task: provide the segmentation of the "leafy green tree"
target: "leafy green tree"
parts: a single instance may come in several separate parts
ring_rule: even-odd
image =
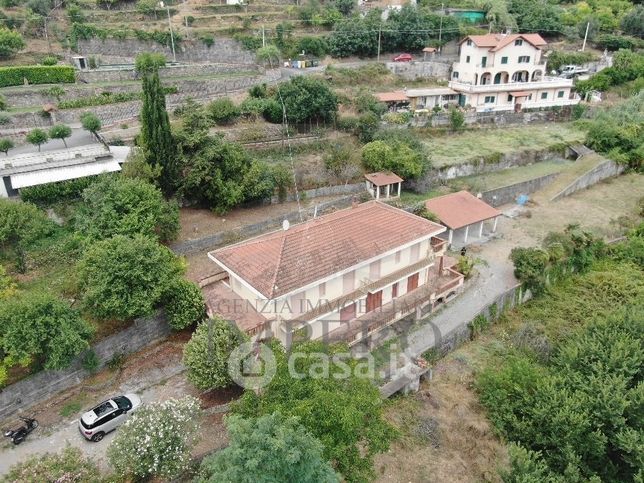
[[[303,50],[307,54],[312,55],[318,57],[324,57],[328,52],[329,46],[326,38],[317,36],[304,36],[306,37],[299,38],[297,42],[297,50],[300,54]]]
[[[83,128],[91,133],[96,137],[98,136],[98,132],[102,127],[100,119],[92,112],[85,112],[80,116],[81,123]]]
[[[345,16],[350,15],[356,6],[356,0],[334,0],[334,5],[337,10]]]
[[[362,158],[363,164],[368,171],[391,171],[406,179],[416,178],[422,175],[425,169],[426,162],[422,153],[415,150],[409,145],[403,142],[376,140],[364,145],[362,152]]]
[[[166,241],[174,239],[179,231],[178,206],[174,201],[169,202],[165,201],[159,189],[144,180],[113,176],[106,176],[91,185],[83,191],[83,202],[75,218],[76,231],[91,239],[96,240],[105,239],[117,234],[128,236],[139,234]]]
[[[143,104],[140,117],[141,121],[141,128],[140,141],[146,158],[146,162],[152,166],[161,165],[162,169],[159,181],[161,188],[166,195],[172,194],[179,183],[179,173],[177,163],[177,157],[172,136],[168,115],[166,109],[165,94],[160,82],[158,69],[166,59],[156,54],[140,54],[136,60],[136,68],[143,76]]]
[[[136,3],[136,9],[137,11],[149,16],[153,14],[156,20],[157,16],[157,10],[159,3],[155,0],[138,0]]]
[[[383,417],[383,404],[377,388],[368,377],[363,376],[358,361],[348,358],[336,358],[332,355],[347,352],[347,348],[342,346],[331,347],[319,342],[311,342],[292,346],[291,353],[298,355],[292,365],[297,374],[297,379],[291,376],[287,354],[278,342],[270,344],[277,363],[275,376],[259,395],[252,391],[246,391],[232,411],[244,417],[257,417],[279,412],[286,417],[298,417],[301,425],[324,445],[323,458],[331,461],[347,482],[368,481],[374,478],[373,455],[387,450],[395,432]],[[328,363],[329,377],[319,377],[321,357]]]
[[[34,145],[38,147],[38,151],[40,152],[42,144],[46,143],[48,139],[47,133],[43,130],[39,128],[35,128],[30,131],[29,132],[26,137],[27,142]]]
[[[168,249],[150,238],[140,235],[129,238],[122,235],[116,235],[111,238],[97,242],[90,246],[83,255],[78,268],[80,290],[84,307],[99,319],[118,319],[123,320],[151,314],[174,279],[182,274],[183,268],[174,254]]]
[[[188,380],[198,388],[204,390],[226,387],[233,383],[228,368],[228,360],[233,350],[249,339],[246,335],[240,332],[238,328],[232,324],[219,318],[214,318],[201,323],[197,327],[190,340],[184,348],[183,362],[188,369]]]
[[[14,148],[14,144],[12,140],[5,138],[1,139],[0,140],[0,152],[4,152],[6,156],[8,156],[8,152],[9,150]]]
[[[227,418],[226,424],[231,442],[227,447],[204,459],[201,465],[198,483],[230,481],[242,483],[266,482],[301,483],[328,483],[341,481],[330,465],[323,457],[323,445],[299,425],[296,417],[285,417],[277,413],[260,417],[256,420],[243,418],[234,415]]]
[[[119,429],[114,439],[106,451],[110,463],[120,477],[129,480],[140,480],[154,476],[167,480],[175,480],[192,465],[190,452],[197,438],[197,428],[200,412],[198,400],[189,396],[178,399],[174,399],[146,404],[136,410]]]
[[[38,483],[43,482],[94,483],[101,481],[100,471],[92,458],[85,456],[79,448],[68,446],[58,453],[35,454],[24,461],[13,465],[5,477],[5,481],[10,482]]]
[[[229,97],[223,97],[213,100],[208,106],[208,111],[212,120],[219,125],[226,125],[234,122],[240,115],[240,110]]]
[[[21,35],[17,32],[4,27],[0,27],[0,59],[7,59],[11,58],[26,45]]]
[[[16,286],[14,282],[10,276],[6,272],[4,266],[0,265],[0,300],[8,298],[16,294]]]
[[[256,53],[257,59],[265,64],[268,63],[272,69],[275,64],[275,66],[279,65],[279,60],[281,56],[281,52],[277,46],[273,44],[269,44],[259,48]]]
[[[625,15],[621,22],[621,27],[623,31],[629,35],[640,38],[644,37],[644,5],[639,5],[635,6],[635,8]]]
[[[374,140],[375,135],[379,128],[380,124],[380,117],[373,112],[367,112],[359,117],[356,126],[356,134],[359,140],[364,143],[368,143]]]
[[[186,328],[201,322],[206,318],[206,305],[200,288],[195,284],[184,279],[176,279],[170,286],[167,293],[164,297],[165,305],[165,312],[169,323],[172,328],[179,330]]]
[[[276,101],[284,103],[289,122],[300,123],[315,121],[330,121],[334,120],[337,113],[338,101],[337,97],[325,81],[306,76],[298,76],[285,83],[281,84],[275,96]]]
[[[208,206],[219,213],[224,213],[246,200],[266,198],[272,194],[274,186],[268,186],[269,178],[265,169],[259,164],[253,162],[245,150],[238,144],[225,141],[219,137],[211,137],[205,134],[196,140],[194,131],[181,139],[180,144],[185,153],[184,158],[184,176],[182,181],[181,192],[185,198],[192,199],[203,205]],[[187,141],[197,144],[188,145]]]
[[[19,295],[3,302],[0,308],[0,343],[4,354],[14,363],[26,365],[34,361],[43,361],[43,367],[47,369],[61,369],[68,366],[76,356],[88,348],[93,331],[92,327],[82,319],[77,311],[69,307],[67,303],[45,294]]]
[[[62,124],[52,126],[49,130],[49,137],[52,139],[61,139],[63,142],[65,147],[67,147],[66,138],[71,137],[72,131],[70,127],[66,125]]]
[[[33,204],[0,198],[0,245],[5,249],[13,249],[17,259],[17,270],[23,274],[26,270],[25,252],[34,243],[52,233],[54,229],[54,223],[48,219],[45,213]]]
[[[541,293],[545,287],[545,272],[548,265],[549,255],[547,251],[539,248],[526,248],[518,247],[512,249],[510,257],[514,265],[514,275],[528,288],[535,293]]]
[[[509,11],[517,20],[518,28],[523,32],[534,32],[547,35],[562,31],[563,25],[561,18],[562,11],[560,6],[548,2],[544,0],[535,1],[527,0],[509,0]]]

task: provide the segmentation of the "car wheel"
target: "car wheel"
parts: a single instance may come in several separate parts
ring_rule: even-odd
[[[98,442],[102,440],[105,434],[104,432],[98,432],[92,436],[91,441],[96,442]]]

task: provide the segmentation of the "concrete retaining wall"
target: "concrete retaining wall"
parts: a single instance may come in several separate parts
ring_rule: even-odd
[[[312,217],[315,212],[315,206],[302,209],[302,218],[297,210],[287,214],[272,218],[263,221],[252,225],[248,225],[229,231],[216,233],[196,240],[190,240],[175,244],[170,248],[177,254],[184,255],[198,251],[214,249],[222,246],[240,241],[260,234],[281,227],[284,220],[288,220],[292,224],[301,222]],[[318,216],[336,209],[341,209],[350,206],[353,200],[353,196],[348,196],[340,199],[318,204],[317,211]]]
[[[114,64],[133,63],[136,56],[140,53],[151,52],[164,54],[168,60],[172,60],[172,50],[170,46],[162,45],[157,42],[148,42],[135,39],[124,39],[126,40],[92,38],[91,40],[78,40],[78,51],[80,55],[98,57],[103,64]],[[254,53],[245,49],[235,40],[224,38],[216,38],[214,44],[210,47],[206,46],[201,40],[184,40],[176,44],[176,59],[180,62],[206,62],[236,64],[255,64],[255,57]]]
[[[80,356],[68,369],[55,371],[51,370],[43,371],[0,390],[0,421],[18,411],[24,411],[33,405],[49,398],[62,391],[82,382],[89,374],[83,367]],[[92,347],[100,362],[100,367],[105,366],[115,355],[132,353],[170,334],[171,330],[162,314],[158,314],[152,317],[136,319],[130,327],[99,342]]]
[[[593,185],[607,178],[619,175],[624,171],[625,167],[611,160],[607,160],[600,164],[580,177],[559,193],[552,198],[552,201],[568,196],[578,191]]]
[[[482,193],[482,199],[487,203],[495,207],[514,202],[519,195],[532,193],[539,190],[553,181],[557,177],[559,173],[554,173],[521,182],[486,191]]]
[[[572,111],[570,106],[564,106],[559,109],[540,110],[515,113],[516,112],[490,112],[490,113],[470,111],[464,113],[464,120],[466,125],[488,125],[503,126],[508,125],[566,121],[570,120]],[[450,115],[446,112],[433,113],[435,114],[421,115],[412,118],[410,124],[414,127],[450,127]]]

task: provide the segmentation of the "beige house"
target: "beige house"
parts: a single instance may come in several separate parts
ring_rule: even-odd
[[[211,252],[208,257],[223,270],[223,280],[205,289],[209,312],[234,321],[241,329],[258,338],[277,337],[288,346],[294,336],[332,341],[345,340],[352,344],[409,315],[420,317],[459,291],[464,277],[452,268],[456,261],[445,256],[446,242],[436,236],[446,231],[443,226],[375,200],[326,215],[289,228],[271,233]]]
[[[470,35],[460,42],[460,60],[453,64],[450,87],[461,94],[459,101],[461,106],[471,105],[478,111],[498,111],[511,110],[518,111],[525,108],[542,108],[577,104],[581,98],[571,93],[574,80],[547,76],[546,60],[542,55],[543,49],[547,44],[539,34],[488,34],[484,35]]]

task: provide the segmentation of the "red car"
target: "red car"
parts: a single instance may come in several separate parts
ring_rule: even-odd
[[[396,62],[411,62],[413,59],[411,54],[405,53],[403,53],[399,55],[395,57],[394,57],[393,61]]]

